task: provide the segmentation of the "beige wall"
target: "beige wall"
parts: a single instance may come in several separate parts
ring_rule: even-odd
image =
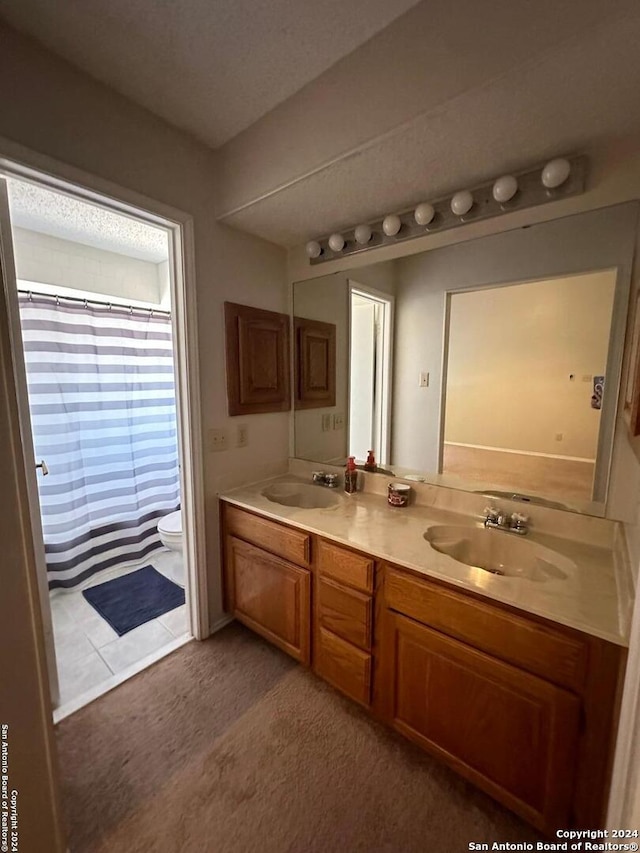
[[[274,245],[218,225],[214,216],[217,164],[211,151],[40,48],[33,42],[0,24],[0,96],[3,105],[0,115],[0,135],[10,142],[0,145],[1,153],[16,151],[11,141],[64,164],[62,177],[70,177],[80,170],[191,214],[194,220],[202,418],[203,432],[212,427],[235,429],[235,422],[227,417],[224,363],[224,332],[222,303],[225,299],[283,312],[288,310],[284,251]],[[205,455],[207,538],[211,617],[212,624],[222,617],[219,576],[217,489],[247,478],[257,479],[264,471],[284,469],[288,455],[288,413],[274,413],[243,418],[249,425],[249,447]]]
[[[392,445],[392,464],[430,472],[437,471],[440,415],[445,292],[582,272],[619,266],[622,277],[630,277],[637,220],[636,204],[608,208],[462,243],[396,261],[398,287],[396,299],[396,335],[394,385],[394,415]],[[418,373],[427,370],[430,374],[429,388],[418,388]],[[612,341],[618,357],[624,344],[620,335]],[[610,382],[606,393],[616,396],[616,383]],[[618,485],[611,483],[614,494]]]
[[[13,228],[16,275],[19,280],[69,288],[126,299],[148,302],[159,305],[163,299],[161,265],[84,245],[22,228]]]
[[[605,375],[616,271],[608,272],[453,294],[450,301],[445,420],[445,441],[449,442],[582,458],[595,460],[601,412],[590,406],[593,375]]]

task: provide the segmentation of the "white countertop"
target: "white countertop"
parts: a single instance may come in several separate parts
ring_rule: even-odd
[[[474,518],[447,510],[421,505],[398,508],[389,507],[383,495],[366,493],[348,495],[336,490],[339,505],[325,509],[304,509],[285,506],[269,500],[261,494],[265,486],[278,482],[306,482],[290,475],[241,487],[221,494],[220,498],[229,503],[362,551],[384,560],[504,603],[623,646],[628,645],[628,628],[619,615],[626,610],[620,605],[613,550],[531,530],[526,540],[552,549],[572,561],[577,568],[568,571],[566,579],[551,579],[540,581],[496,575],[464,564],[434,550],[423,535],[434,524],[481,526]],[[511,534],[495,532],[506,537]]]

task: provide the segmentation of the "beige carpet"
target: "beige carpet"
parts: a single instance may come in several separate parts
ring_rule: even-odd
[[[236,624],[203,643],[191,643],[61,723],[57,732],[71,852],[136,853],[143,851],[202,853],[345,853],[352,851],[392,851],[396,853],[463,853],[471,841],[532,841],[537,835],[509,813],[398,736],[368,718],[366,714],[288,658]]]

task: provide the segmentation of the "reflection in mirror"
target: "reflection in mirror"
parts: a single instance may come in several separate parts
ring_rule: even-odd
[[[539,503],[604,516],[609,482],[636,227],[637,204],[628,203],[438,248],[294,284],[294,315],[336,325],[335,405],[295,410],[295,456],[316,462],[342,465],[350,454],[362,465],[371,448],[384,472],[469,491],[492,493],[497,497],[530,496]]]
[[[615,269],[596,273],[448,294],[448,343],[442,472],[504,489],[517,482],[520,492],[591,502],[592,496],[616,275]]]
[[[350,281],[350,379],[349,402],[349,454],[361,461],[366,460],[369,453],[373,452],[378,465],[383,466],[390,464],[390,416],[392,327],[393,317],[393,296]]]

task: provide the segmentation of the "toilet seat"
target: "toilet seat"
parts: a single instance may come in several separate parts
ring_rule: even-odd
[[[156,526],[159,534],[168,538],[176,538],[182,536],[182,529],[181,510],[178,510],[167,515],[161,518]]]

